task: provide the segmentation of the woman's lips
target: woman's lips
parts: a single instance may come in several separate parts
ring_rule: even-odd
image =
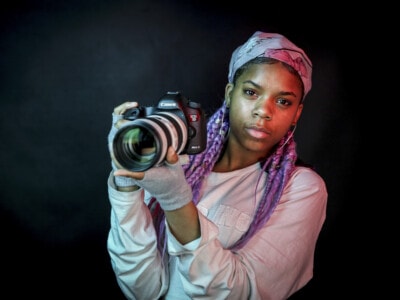
[[[269,134],[264,128],[260,128],[252,127],[251,128],[247,128],[246,130],[250,136],[255,137],[253,138],[261,139],[265,138],[269,136]]]

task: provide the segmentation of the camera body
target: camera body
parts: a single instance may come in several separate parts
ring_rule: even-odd
[[[123,124],[114,137],[111,151],[118,165],[123,168],[133,171],[144,171],[154,166],[160,165],[165,159],[168,147],[172,145],[178,154],[198,154],[206,149],[207,139],[205,115],[199,103],[190,101],[179,92],[167,92],[158,102],[156,106],[147,107],[141,106],[135,108],[129,109],[123,114],[123,118],[128,121]]]

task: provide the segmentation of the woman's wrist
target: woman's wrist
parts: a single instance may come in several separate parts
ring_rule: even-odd
[[[136,181],[132,178],[123,176],[114,176],[114,183],[118,191],[122,191],[129,192],[134,191],[139,189],[140,187],[136,185]]]
[[[123,192],[130,192],[135,191],[139,189],[140,189],[140,187],[136,185],[132,186],[117,186],[117,190]]]

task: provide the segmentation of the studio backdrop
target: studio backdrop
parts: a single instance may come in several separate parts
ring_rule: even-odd
[[[314,64],[313,87],[306,100],[304,109],[295,134],[300,156],[313,165],[326,181],[329,193],[327,219],[317,246],[314,280],[293,298],[325,299],[326,294],[341,294],[354,270],[348,269],[339,288],[332,277],[342,265],[340,242],[347,218],[343,208],[351,183],[351,177],[356,164],[357,124],[344,90],[346,78],[341,65],[341,45],[332,41],[328,16],[316,15],[314,25],[303,21],[292,12],[282,7],[272,7],[269,12],[256,3],[218,8],[210,1],[74,1],[18,1],[10,3],[0,14],[0,65],[1,69],[0,150],[1,186],[0,211],[1,217],[3,290],[11,293],[11,297],[53,299],[62,296],[75,299],[124,299],[117,285],[106,248],[110,214],[106,183],[111,167],[107,143],[113,108],[126,101],[138,101],[141,105],[152,106],[168,91],[180,91],[190,99],[201,104],[208,117],[223,101],[231,52],[257,30],[281,33],[306,50]],[[297,26],[289,25],[288,20],[298,20]]]

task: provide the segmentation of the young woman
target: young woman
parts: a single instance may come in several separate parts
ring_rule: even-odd
[[[180,162],[175,148],[169,147],[164,164],[142,172],[134,172],[120,168],[112,154],[113,171],[108,178],[109,199],[112,207],[108,247],[113,269],[122,292],[129,299],[285,299],[307,284],[313,275],[314,252],[317,240],[326,216],[327,192],[324,180],[310,167],[300,164],[297,154],[293,133],[302,111],[305,97],[311,88],[312,64],[304,52],[282,35],[257,31],[232,53],[223,105],[207,120],[207,148],[198,155],[189,155],[187,162]],[[110,153],[115,133],[124,121],[121,116],[127,109],[138,106],[138,102],[127,102],[115,107],[113,114],[113,125],[109,135]]]

